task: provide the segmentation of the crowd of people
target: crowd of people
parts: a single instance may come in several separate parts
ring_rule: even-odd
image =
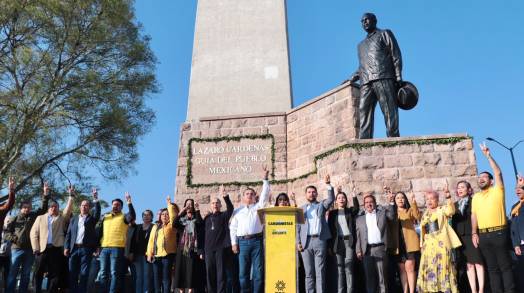
[[[18,214],[5,218],[15,202],[14,179],[8,178],[9,198],[0,208],[0,228],[5,227],[1,235],[0,262],[6,292],[28,292],[32,280],[35,293],[45,288],[49,292],[186,292],[264,292],[264,247],[263,226],[256,211],[271,204],[269,171],[265,169],[260,195],[252,187],[244,190],[241,197],[241,206],[236,209],[222,186],[217,197],[212,197],[209,211],[203,215],[194,199],[186,199],[181,209],[167,197],[166,207],[158,212],[156,220],[151,210],[142,211],[142,224],[136,224],[136,213],[129,193],[124,194],[128,212],[123,214],[124,202],[118,197],[111,202],[111,211],[102,216],[97,189],[92,189],[92,200],[81,201],[78,214],[73,214],[74,186],[68,188],[69,197],[62,212],[58,203],[50,198],[50,187],[44,183],[41,207],[33,212],[31,202],[21,201]],[[296,244],[299,255],[299,292],[382,292],[422,293],[427,292],[524,292],[524,278],[515,276],[524,274],[524,177],[518,176],[516,191],[518,201],[512,208],[508,220],[505,207],[505,191],[501,170],[484,144],[480,147],[494,172],[481,172],[478,177],[479,192],[475,193],[469,182],[460,181],[456,184],[455,199],[447,186],[443,189],[444,201],[438,192],[429,190],[425,193],[425,208],[422,214],[412,192],[394,191],[384,186],[385,205],[378,205],[374,193],[363,193],[363,207],[359,204],[356,185],[350,184],[349,189],[352,205],[342,187],[332,187],[329,174],[324,179],[327,191],[325,199],[319,200],[316,185],[305,188],[306,204],[302,205],[305,221],[297,226]],[[282,193],[275,198],[274,206],[296,206],[295,195]],[[222,201],[227,208],[222,211]]]

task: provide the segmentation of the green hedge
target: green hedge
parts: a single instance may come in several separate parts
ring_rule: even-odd
[[[311,175],[318,174],[317,162],[335,153],[348,149],[353,149],[359,152],[364,149],[373,148],[371,147],[378,146],[388,148],[404,145],[454,144],[468,139],[472,139],[472,137],[451,137],[447,138],[423,139],[408,140],[361,143],[348,143],[324,152],[314,157],[314,170],[294,178],[276,180],[274,179],[269,182],[272,184],[284,184],[294,182],[294,181],[306,178]],[[186,185],[191,188],[206,187],[223,185],[238,186],[250,186],[261,185],[262,181],[246,182],[238,182],[238,181],[223,183],[218,182],[202,184],[192,184],[191,180],[192,178],[191,164],[192,155],[191,146],[192,142],[209,142],[232,141],[239,141],[243,139],[272,139],[271,152],[271,160],[272,166],[271,177],[274,178],[275,162],[275,144],[273,134],[266,134],[264,135],[252,135],[229,137],[199,138],[190,138],[188,145],[188,155],[187,166]]]

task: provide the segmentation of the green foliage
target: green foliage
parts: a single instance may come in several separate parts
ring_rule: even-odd
[[[411,140],[391,141],[360,143],[348,143],[337,147],[322,153],[314,157],[314,170],[296,177],[287,179],[275,180],[270,181],[271,184],[284,184],[291,183],[297,180],[303,179],[318,173],[317,162],[335,153],[348,149],[353,149],[357,151],[357,153],[364,149],[368,149],[377,146],[387,148],[405,145],[418,145],[441,144],[453,144],[472,138],[470,137],[450,137],[448,138],[422,139]],[[239,141],[244,138],[262,138],[259,136],[240,136],[238,137],[193,138],[189,140],[188,147],[187,173],[186,180],[186,186],[193,188],[206,187],[223,185],[240,186],[250,186],[261,185],[262,181],[250,182],[238,182],[218,183],[218,182],[203,184],[192,184],[191,181],[192,176],[191,169],[191,160],[192,156],[191,151],[191,145],[192,141],[197,141],[216,142],[225,140],[228,141],[230,140]],[[272,166],[273,164],[272,178],[274,178],[274,140],[273,138],[272,151]],[[270,133],[265,136],[273,137]]]
[[[0,186],[6,181],[7,176],[16,176],[18,193],[22,198],[35,195],[44,180],[55,186],[66,186],[65,181],[80,185],[90,180],[85,169],[93,169],[109,180],[117,180],[129,174],[138,157],[137,148],[138,140],[151,129],[155,118],[153,111],[145,104],[147,97],[158,91],[155,70],[156,60],[150,48],[148,36],[142,33],[140,24],[135,20],[132,0],[19,0],[15,1],[0,1]]]

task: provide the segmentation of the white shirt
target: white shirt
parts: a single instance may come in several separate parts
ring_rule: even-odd
[[[337,220],[338,224],[337,226],[336,224],[339,235],[340,236],[347,236],[351,234],[350,229],[349,231],[348,223],[347,223],[344,209],[339,209],[337,212]]]
[[[78,219],[78,227],[77,234],[75,242],[75,244],[83,244],[83,240],[85,231],[85,221],[87,217],[87,215],[83,215],[79,214]]]
[[[374,211],[370,213],[366,211],[365,218],[366,216],[367,236],[367,240],[368,244],[377,244],[382,243],[382,239],[380,231],[378,227],[377,219],[376,214],[376,210],[374,210]]]
[[[306,220],[308,224],[308,228],[307,235],[309,236],[314,235],[318,236],[320,233],[320,226],[321,224],[320,219],[320,215],[317,214],[319,210],[317,206],[321,204],[317,202],[315,203],[311,203],[307,205],[305,214]]]
[[[264,208],[267,203],[270,190],[269,181],[264,179],[261,193],[258,202],[252,205],[239,208],[234,214],[231,220],[230,227],[230,236],[232,245],[237,245],[237,237],[255,234],[262,232],[263,228],[257,213],[258,209]]]
[[[47,244],[52,244],[52,225],[54,221],[57,217],[53,216],[48,214],[48,231]]]

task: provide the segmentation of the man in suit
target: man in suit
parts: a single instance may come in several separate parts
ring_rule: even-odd
[[[48,276],[48,292],[58,292],[62,279],[65,274],[66,270],[65,266],[66,262],[63,255],[63,247],[65,238],[65,234],[72,210],[73,197],[75,192],[74,187],[70,185],[68,188],[69,198],[66,206],[62,213],[59,212],[59,207],[57,201],[50,201],[47,213],[37,217],[30,231],[30,238],[33,251],[36,256],[36,265],[34,281],[35,281],[35,293],[41,292],[43,275],[47,270]]]
[[[93,214],[90,214],[90,203],[87,199],[82,201],[79,208],[80,213],[72,218],[68,228],[64,244],[64,255],[69,257],[69,288],[71,292],[85,293],[87,288],[87,280],[92,257],[99,243],[96,233],[95,227],[100,217],[101,211],[101,207],[98,198],[97,190],[93,188],[92,192],[94,208],[93,209]]]
[[[365,213],[357,218],[356,224],[357,240],[356,247],[357,257],[363,261],[366,280],[367,293],[375,293],[378,287],[381,293],[387,292],[387,277],[386,270],[387,264],[388,220],[391,221],[397,217],[393,204],[385,206],[377,206],[375,196],[367,193],[364,197],[364,205]],[[389,198],[388,202],[393,202]]]
[[[306,199],[308,203],[302,206],[304,213],[305,223],[298,225],[297,238],[297,248],[301,253],[304,264],[306,279],[306,292],[311,293],[315,292],[320,293],[326,292],[326,262],[327,242],[331,235],[325,214],[334,201],[334,192],[333,188],[330,184],[330,176],[326,174],[325,181],[327,185],[328,197],[319,203],[317,200],[318,194],[315,186],[310,186],[306,187]]]

